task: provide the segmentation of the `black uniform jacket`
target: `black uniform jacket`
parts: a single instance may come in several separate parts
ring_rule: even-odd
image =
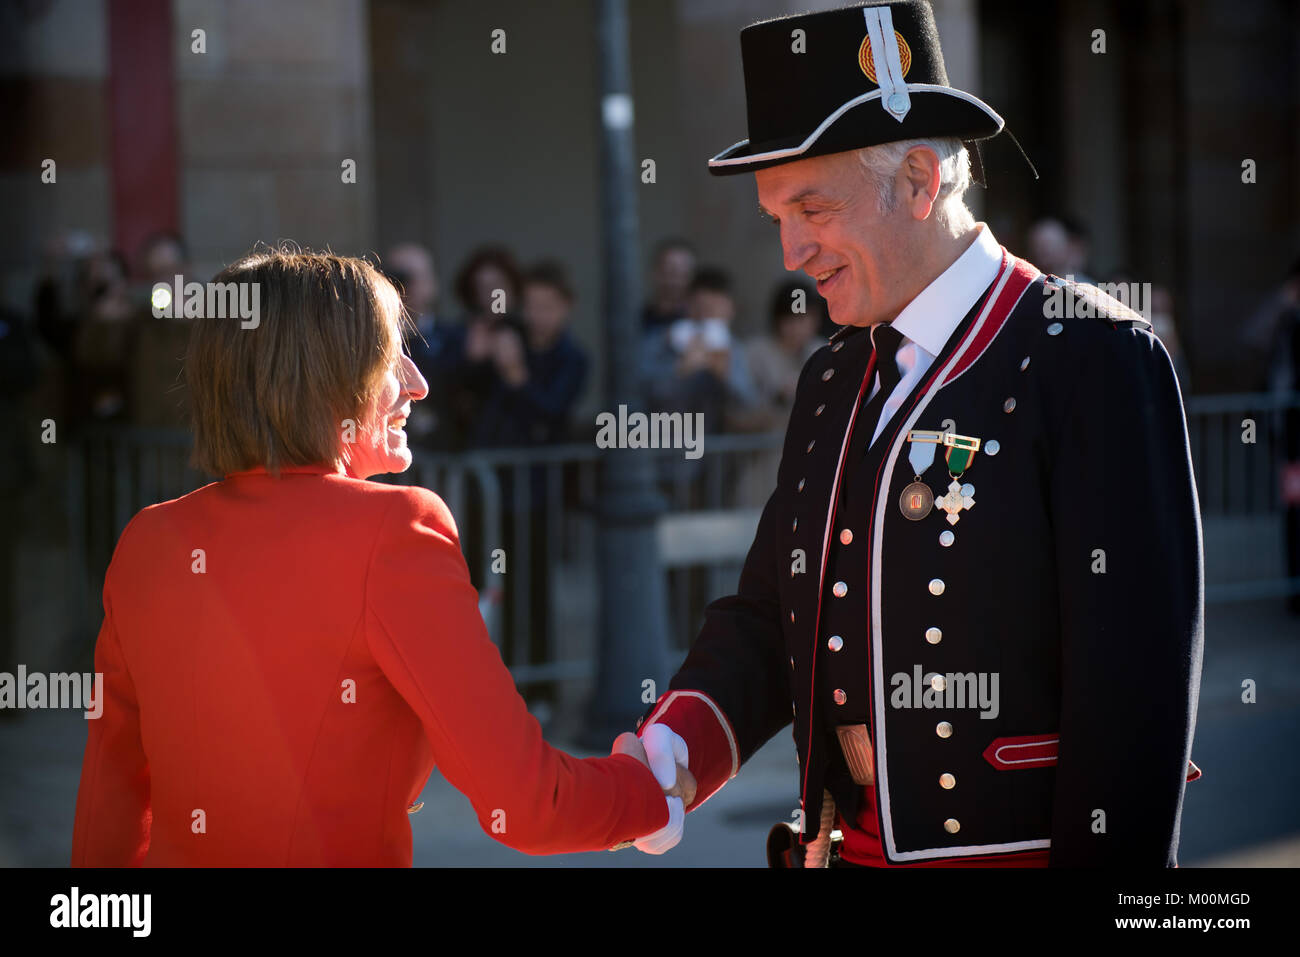
[[[850,778],[834,729],[844,723],[870,726],[878,831],[888,863],[936,862],[1049,847],[1052,866],[1174,865],[1199,685],[1203,626],[1202,536],[1181,396],[1169,356],[1141,316],[1093,288],[1046,276],[1005,252],[997,278],[868,450],[873,423],[853,420],[874,373],[871,338],[863,328],[845,327],[802,370],[774,492],[765,506],[735,594],[713,602],[687,659],[640,726],[662,721],[688,740],[699,806],[792,718],[807,841],[816,835],[824,787],[850,822],[863,795]],[[982,446],[958,481],[975,487],[953,524],[938,506],[919,521],[904,516],[899,495],[917,478],[909,458],[911,429],[979,438]],[[921,478],[939,499],[952,481],[942,445]]]

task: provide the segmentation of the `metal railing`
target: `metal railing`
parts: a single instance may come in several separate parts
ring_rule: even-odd
[[[519,684],[534,685],[588,676],[593,672],[599,483],[603,452],[592,443],[537,448],[485,450],[462,454],[415,453],[412,469],[382,481],[420,485],[438,492],[454,514],[486,624]],[[704,457],[688,461],[681,450],[644,450],[646,467],[654,469],[665,506],[658,566],[668,577],[670,640],[682,650],[696,633],[705,603],[733,590],[760,508],[774,483],[782,434],[706,436]],[[191,440],[185,432],[116,428],[90,430],[77,438],[70,459],[67,512],[75,563],[84,573],[76,584],[87,625],[98,620],[103,575],[120,531],[140,508],[187,493],[210,480],[186,467]],[[1300,416],[1300,396],[1246,395],[1194,397],[1186,402],[1190,440],[1203,517],[1281,517],[1280,469],[1284,458],[1284,415]],[[1298,584],[1282,579],[1231,584],[1209,592],[1211,601],[1285,594]],[[691,544],[703,535],[709,540],[695,562]],[[1254,421],[1253,437],[1242,420]]]

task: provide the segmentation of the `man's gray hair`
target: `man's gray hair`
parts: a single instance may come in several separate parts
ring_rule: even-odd
[[[928,147],[935,152],[940,162],[940,187],[935,202],[935,216],[940,224],[951,230],[973,226],[975,221],[964,203],[963,196],[970,183],[970,161],[968,153],[961,140],[956,138],[922,138],[892,142],[863,148],[856,151],[860,163],[877,190],[879,208],[882,214],[892,212],[896,204],[895,181],[907,152],[918,146]]]

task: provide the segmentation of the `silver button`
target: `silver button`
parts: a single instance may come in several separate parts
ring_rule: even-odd
[[[837,652],[841,650],[843,646],[843,640],[840,636],[836,635],[830,637],[827,643],[829,649],[833,652]]]
[[[955,540],[955,534],[950,530],[944,530],[939,537],[940,544],[944,547],[948,547],[952,545]]]
[[[1025,356],[1022,360],[1019,367],[1020,371],[1025,371],[1029,367],[1031,360],[1030,356]]]
[[[945,789],[951,789],[955,787],[955,777],[949,773],[945,773],[940,776],[939,781],[941,787]]]
[[[832,590],[835,597],[842,598],[847,594],[848,588],[847,584],[843,581],[839,581],[834,583]]]
[[[792,523],[792,532],[797,530],[798,524],[798,520],[796,516]]]
[[[960,824],[958,820],[953,818],[948,818],[943,824],[945,831],[951,834],[956,834],[960,828]]]
[[[940,721],[936,726],[935,732],[937,736],[944,739],[949,738],[953,732],[953,727],[950,722],[944,721]]]
[[[837,352],[841,350],[844,345],[844,341],[837,341],[832,347],[832,352]]]
[[[1016,408],[1016,401],[1014,397],[1010,397],[1005,400],[1002,408],[1004,412],[1011,413]]]
[[[1047,333],[1052,336],[1059,335],[1063,330],[1063,325],[1058,322],[1053,322],[1047,329]]]
[[[798,483],[797,490],[801,492],[804,488],[806,483],[806,478],[801,478]]]
[[[808,444],[806,448],[806,452],[809,453],[812,451],[815,445],[815,440],[811,440]]]
[[[846,693],[841,689],[835,689],[833,693],[833,699],[837,705],[843,705],[846,703],[847,697]]]
[[[939,692],[942,692],[946,690],[946,679],[944,675],[939,674],[931,675],[929,682],[932,689]]]
[[[987,455],[996,455],[1000,450],[1000,444],[996,439],[992,439],[985,442],[984,450]]]
[[[823,381],[829,381],[833,377],[834,373],[834,368],[828,368],[823,372],[821,377]]]
[[[826,407],[824,402],[817,407],[814,413],[815,416],[820,416]]]
[[[900,114],[904,112],[908,105],[908,99],[903,93],[895,93],[890,95],[887,105],[890,112],[894,114]]]
[[[929,590],[931,594],[937,596],[942,595],[945,589],[945,583],[940,579],[936,578],[931,580],[928,585]]]
[[[966,497],[973,497],[975,491],[973,484],[965,483],[960,487],[961,494]]]
[[[790,658],[790,665],[792,670],[796,669],[795,668],[795,660],[792,655]]]
[[[840,531],[840,542],[844,545],[849,545],[853,540],[853,534],[851,529],[845,528]]]
[[[937,644],[941,642],[942,638],[942,631],[937,627],[928,627],[925,633],[925,637],[928,643],[933,644]]]
[[[791,623],[795,623],[795,614],[793,610],[791,610],[790,613],[790,619]]]

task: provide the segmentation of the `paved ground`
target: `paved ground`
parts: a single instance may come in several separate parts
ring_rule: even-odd
[[[1300,734],[1300,619],[1286,617],[1278,602],[1210,606],[1207,617],[1207,643],[1200,712],[1193,757],[1206,774],[1187,788],[1180,859],[1183,866],[1300,866],[1299,765],[1295,762]],[[531,857],[506,849],[481,832],[468,802],[435,772],[422,795],[426,807],[411,818],[417,866],[763,866],[765,834],[776,820],[788,820],[797,804],[794,748],[788,732],[783,730],[742,769],[741,775],[687,820],[686,840],[669,854],[654,859],[631,849],[613,853]],[[47,711],[0,719],[0,866],[59,866],[67,862],[85,724],[76,713]],[[1241,683],[1248,678],[1256,681],[1257,704],[1241,702]]]

